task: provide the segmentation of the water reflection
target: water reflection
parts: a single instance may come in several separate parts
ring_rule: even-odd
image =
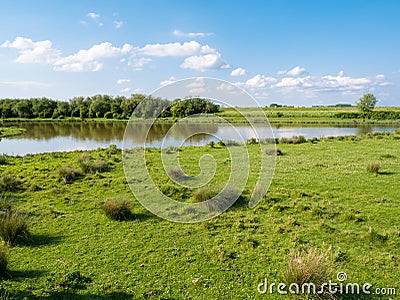
[[[23,135],[8,138],[0,140],[0,153],[19,155],[44,152],[95,149],[99,147],[108,147],[111,143],[121,147],[126,126],[126,122],[87,122],[65,123],[23,122],[21,123],[5,123],[0,126],[15,126],[25,128],[27,132]],[[223,124],[209,123],[191,124],[180,124],[175,128],[165,143],[169,145],[181,145],[186,137],[191,137],[186,140],[185,145],[202,145],[207,143],[211,140],[217,141],[216,136],[224,140],[233,139],[236,135],[230,127]],[[351,135],[359,135],[379,131],[395,131],[398,127],[388,126],[358,126],[354,127],[338,126],[300,126],[280,125],[272,127],[275,137],[291,137],[295,135],[302,135],[307,138],[328,136]],[[152,126],[147,137],[146,146],[160,147],[165,136],[173,124],[169,123],[160,123]],[[133,123],[132,133],[125,142],[125,146],[134,147],[144,144],[140,137],[145,136],[147,125],[140,123]],[[237,129],[244,138],[248,139],[255,136],[254,131],[251,127],[244,125],[236,125]],[[197,132],[205,132],[208,134],[194,134]]]

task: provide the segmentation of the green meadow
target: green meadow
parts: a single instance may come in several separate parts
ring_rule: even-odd
[[[276,169],[269,191],[260,204],[251,210],[247,205],[257,177],[257,169],[261,156],[272,153],[260,153],[258,144],[247,144],[250,155],[250,174],[246,187],[238,201],[229,209],[217,217],[200,223],[184,224],[166,221],[148,212],[132,195],[123,171],[121,150],[112,147],[98,150],[40,154],[21,157],[2,155],[0,162],[0,192],[3,214],[11,211],[26,215],[30,235],[22,241],[7,246],[8,263],[0,281],[1,299],[268,299],[288,299],[287,295],[258,293],[257,286],[267,278],[269,282],[279,283],[284,280],[292,254],[315,249],[325,252],[333,269],[328,279],[335,280],[337,272],[346,272],[349,282],[373,284],[373,288],[395,288],[399,294],[400,262],[400,222],[398,189],[400,180],[400,132],[390,134],[373,134],[357,137],[344,137],[304,140],[283,139],[277,144]],[[217,163],[216,177],[209,183],[210,189],[220,186],[227,180],[230,163],[226,146],[217,144],[198,147],[173,148],[171,152],[178,151],[183,170],[192,176],[199,172],[198,159],[205,154],[213,155]],[[167,195],[180,201],[193,202],[200,191],[177,186],[166,176],[160,157],[160,149],[146,149],[147,164],[157,186]],[[102,208],[109,199],[128,202],[130,213],[120,221],[108,218]],[[337,297],[351,299],[374,299],[369,295]],[[395,295],[386,297],[377,299],[395,299]]]

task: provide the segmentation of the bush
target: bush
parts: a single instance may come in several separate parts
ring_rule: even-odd
[[[8,244],[13,246],[19,243],[27,243],[30,239],[30,234],[28,228],[28,224],[26,216],[18,212],[8,211],[0,215],[0,235],[4,241]]]
[[[59,178],[64,181],[65,184],[67,184],[74,180],[79,176],[81,175],[81,172],[75,168],[67,166],[61,166],[59,169]]]
[[[256,144],[258,144],[258,142],[256,138],[253,137],[247,140],[247,144],[251,145]]]
[[[370,162],[367,166],[367,172],[372,173],[378,174],[381,166],[380,163],[381,162]]]
[[[101,206],[101,208],[104,212],[107,217],[113,220],[122,221],[122,220],[126,220],[130,218],[132,214],[129,208],[130,204],[130,202],[125,200],[117,199],[112,198],[105,201]]]
[[[21,185],[20,181],[14,176],[8,174],[4,174],[4,175],[0,177],[0,192],[7,192],[14,191],[20,189]]]
[[[6,165],[8,162],[7,157],[4,153],[3,155],[0,155],[0,165]]]
[[[0,247],[0,276],[2,276],[6,274],[7,270],[8,260],[7,249],[5,245],[3,244],[1,244]]]
[[[214,141],[210,141],[207,145],[212,148],[214,148],[215,144],[215,142]]]
[[[313,283],[316,287],[316,291],[319,291],[325,287],[324,292],[325,295],[332,296],[329,291],[326,285],[332,277],[334,270],[334,262],[328,257],[328,253],[314,248],[305,253],[292,254],[289,261],[288,267],[284,273],[283,278],[285,282],[288,285],[295,283],[301,288],[305,283]],[[321,285],[325,284],[324,287]]]

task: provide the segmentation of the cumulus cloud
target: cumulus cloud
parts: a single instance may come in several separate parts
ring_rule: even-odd
[[[148,56],[165,57],[169,56],[171,57],[188,56],[193,55],[199,53],[208,53],[215,52],[215,50],[211,48],[207,45],[203,46],[196,41],[191,41],[189,42],[185,42],[182,44],[178,42],[162,44],[158,43],[154,44],[148,44],[141,48],[137,50],[137,53]]]
[[[216,52],[212,53],[203,55],[199,55],[187,57],[181,65],[181,68],[186,69],[190,69],[198,71],[203,72],[210,70],[223,69],[230,68],[230,67],[222,58],[220,54],[221,53]]]
[[[87,15],[87,17],[92,19],[95,20],[99,19],[100,17],[100,15],[96,13],[92,12],[89,12]]]
[[[131,59],[128,64],[129,66],[133,66],[137,72],[143,69],[143,66],[151,62],[153,60],[149,58],[140,57],[142,58],[135,59]]]
[[[268,77],[263,75],[258,74],[246,81],[245,84],[247,87],[254,88],[263,88],[267,87],[267,86],[277,82],[277,79],[272,77]]]
[[[305,69],[300,67],[301,66],[295,66],[295,67],[288,71],[286,70],[278,71],[279,76],[280,75],[297,76],[304,74],[306,71]]]
[[[76,54],[64,57],[56,61],[53,65],[55,70],[60,71],[80,72],[89,71],[97,71],[101,69],[103,65],[99,60],[105,58],[117,57],[121,55],[129,53],[133,49],[131,45],[125,43],[121,48],[115,47],[109,42],[105,42],[100,44],[92,46],[89,50],[79,50]]]
[[[22,63],[51,63],[59,59],[61,53],[59,50],[52,48],[52,42],[48,40],[33,42],[30,38],[17,37],[13,42],[7,41],[0,46],[2,48],[11,48],[19,50],[20,55],[15,59],[15,62]]]
[[[117,84],[121,85],[122,84],[126,84],[131,82],[131,80],[127,79],[119,79],[118,81],[117,79]]]
[[[198,37],[202,37],[211,36],[215,34],[211,32],[206,33],[204,32],[192,32],[186,33],[176,29],[172,32],[173,34],[173,35],[181,37],[192,37],[190,38]]]
[[[240,67],[238,68],[237,68],[233,70],[232,71],[230,75],[233,76],[243,76],[248,74],[248,71],[247,70]]]
[[[123,93],[127,93],[131,91],[131,88],[123,88],[125,89],[121,89],[120,92]]]

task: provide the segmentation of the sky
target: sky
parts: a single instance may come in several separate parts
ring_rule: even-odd
[[[144,0],[140,1],[104,0],[37,1],[2,0],[0,14],[0,98],[17,98],[46,97],[65,101],[73,97],[103,94],[128,96],[134,93],[149,94],[164,85],[182,79],[196,77],[211,77],[231,82],[249,93],[263,106],[273,103],[298,106],[329,105],[340,103],[354,104],[364,93],[372,93],[377,97],[379,106],[399,106],[400,82],[400,1],[381,0],[347,1],[336,0],[300,1],[222,1],[162,1]]]

